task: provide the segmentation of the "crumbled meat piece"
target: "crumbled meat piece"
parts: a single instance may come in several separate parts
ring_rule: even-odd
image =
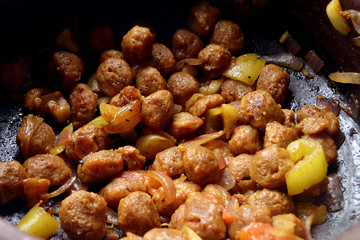
[[[177,139],[180,139],[188,136],[192,134],[203,124],[203,120],[202,119],[191,114],[187,112],[179,112],[181,113],[174,114],[174,115],[167,129],[167,132],[171,135]]]
[[[209,109],[213,108],[218,107],[225,103],[225,101],[221,95],[219,94],[210,94],[212,95],[207,95],[198,99],[195,102],[189,110],[189,113],[193,114],[195,116],[200,117],[204,116]]]
[[[172,51],[174,55],[177,60],[181,60],[189,58],[195,58],[197,57],[199,52],[203,49],[204,45],[201,39],[195,34],[185,29],[180,29],[175,32],[175,33],[172,38]]]
[[[264,140],[264,148],[274,145],[281,148],[285,148],[292,142],[298,139],[297,131],[293,128],[287,127],[275,121],[274,122],[268,123],[266,126]]]
[[[232,151],[237,155],[241,154],[242,153],[254,153],[262,148],[262,144],[259,131],[255,128],[249,125],[240,125],[235,128],[234,132],[229,141],[229,145],[231,150]]]
[[[221,14],[221,12],[217,7],[211,6],[209,2],[207,1],[201,1],[192,6],[189,12],[188,19],[188,24],[190,29],[195,33],[200,35],[200,37],[204,37],[209,36],[215,25]]]
[[[174,54],[173,54],[169,48],[164,45],[159,43],[155,43],[152,48],[152,60],[155,64],[155,68],[164,76],[167,76],[173,73],[175,69],[176,62]]]
[[[167,88],[167,84],[165,79],[161,76],[160,72],[155,68],[150,66],[146,66],[148,67],[140,68],[138,71],[136,75],[135,82],[136,80],[136,86],[140,91],[143,96],[147,96],[159,90],[163,90]]]
[[[161,172],[163,172],[169,176],[171,177],[178,176],[179,176],[184,173],[183,154],[178,148],[179,147],[172,147],[156,154],[155,159],[153,165],[154,170]]]
[[[225,80],[221,86],[221,94],[227,103],[239,100],[246,94],[252,91],[253,91],[253,86],[250,86],[246,84],[241,81],[235,80]]]
[[[209,44],[203,49],[199,52],[198,57],[198,58],[200,62],[200,68],[203,72],[206,75],[210,78],[213,79],[221,76],[222,72],[223,73],[230,63],[232,56],[230,51],[226,48],[221,45],[215,44]]]

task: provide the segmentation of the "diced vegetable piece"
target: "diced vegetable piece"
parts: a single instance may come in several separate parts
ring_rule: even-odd
[[[59,226],[59,222],[38,205],[36,205],[23,217],[25,218],[21,219],[17,226],[17,228],[26,233],[35,236],[45,239],[47,239],[53,236],[57,233]]]
[[[298,217],[303,221],[301,222],[307,223],[307,221],[311,221],[309,223],[312,225],[323,224],[326,220],[326,216],[327,212],[326,211],[326,207],[323,205],[315,205],[311,203],[306,202],[302,202],[297,204],[296,205],[295,212]]]
[[[326,10],[326,12],[329,19],[334,28],[339,32],[344,35],[345,35],[349,34],[350,30],[350,27],[348,22],[341,14],[342,8],[339,0],[333,0],[327,5]]]
[[[360,73],[352,72],[334,72],[336,73],[331,73],[329,76],[329,78],[333,81],[341,83],[352,84],[360,84]]]
[[[222,129],[221,113],[222,111],[221,107],[217,107],[215,108],[209,109],[206,115],[204,123],[205,131],[206,133],[210,133],[218,131]]]
[[[146,159],[153,159],[157,153],[162,151],[168,148],[175,146],[174,142],[164,137],[157,134],[147,134],[149,135],[144,135],[138,138],[136,142],[135,147],[139,150],[142,155],[146,157]]]
[[[326,176],[328,166],[326,160],[324,152],[321,145],[317,142],[306,139],[298,139],[288,145],[287,150],[289,154],[291,160],[296,163],[294,167],[285,175],[288,192],[289,195],[294,195],[302,193],[305,190],[316,184],[321,182]]]
[[[53,100],[51,100],[47,103],[50,111],[50,113],[54,120],[59,123],[63,123],[67,121],[71,115],[70,106],[66,100],[62,97],[57,101]]]
[[[101,116],[99,116],[95,118],[91,121],[86,124],[89,125],[93,125],[100,126],[100,127],[108,124],[107,120],[106,122],[104,118],[104,117],[100,115]]]
[[[230,64],[230,65],[227,69],[222,75],[235,80],[239,80],[249,85],[253,85],[255,81],[258,77],[261,70],[264,66],[266,62],[264,59],[257,59],[257,54],[253,53],[249,54],[246,54],[242,55],[236,59],[236,61]]]
[[[176,199],[176,190],[174,182],[170,177],[165,174],[164,173],[150,170],[149,169],[146,173],[148,177],[155,180],[159,182],[163,188],[163,191],[159,194],[163,193],[164,195],[162,197],[167,204],[172,204]]]
[[[71,122],[70,124],[65,127],[60,133],[57,138],[55,145],[56,146],[52,149],[50,151],[51,154],[55,155],[59,154],[65,150],[66,146],[70,140],[73,132],[73,126]]]
[[[87,84],[93,92],[97,93],[102,92],[102,91],[95,77],[95,74],[93,74],[89,79],[87,83]]]
[[[226,104],[222,104],[221,109],[221,115],[223,122],[224,128],[224,132],[227,139],[229,138],[232,131],[236,125],[237,122],[240,116],[237,110],[232,105]]]
[[[186,239],[191,240],[202,240],[202,238],[195,232],[190,228],[188,226],[184,226],[181,231],[181,232],[185,237]]]
[[[208,95],[214,94],[219,92],[221,88],[221,86],[224,80],[225,79],[221,78],[219,79],[210,81],[210,83],[203,86],[199,88],[199,91],[201,94]]]
[[[286,42],[288,40],[289,36],[289,32],[287,31],[283,34],[282,35],[279,40],[280,43],[282,44]]]
[[[238,239],[243,240],[279,240],[283,239],[290,240],[300,240],[303,239],[291,233],[278,229],[273,228],[270,224],[267,223],[253,222],[248,225],[238,232]]]
[[[58,36],[55,43],[56,45],[65,49],[72,52],[76,52],[79,51],[79,46],[74,35],[69,28],[67,28],[63,30]]]

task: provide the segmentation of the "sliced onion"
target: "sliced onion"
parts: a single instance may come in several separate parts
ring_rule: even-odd
[[[327,5],[326,10],[326,12],[329,19],[334,28],[339,32],[344,35],[347,35],[350,31],[350,27],[347,21],[341,14],[342,8],[341,4],[339,0],[333,0]]]
[[[141,182],[142,184],[147,185],[148,180],[149,182],[149,177],[147,176],[145,171],[141,170],[137,171],[123,171],[120,176],[120,177],[135,181]]]
[[[26,157],[29,155],[29,145],[32,137],[35,132],[44,119],[33,115],[31,114],[28,115],[24,117],[22,125],[25,126],[25,129],[23,133],[24,137],[20,144],[23,156]]]
[[[108,124],[103,127],[105,131],[110,134],[116,134],[125,132],[129,131],[135,127],[139,123],[141,119],[140,114],[140,108],[141,106],[140,101],[135,100],[137,101],[133,101],[121,108],[104,103],[100,104],[100,110],[101,114],[108,123]],[[113,111],[116,110],[116,112]]]
[[[352,72],[334,72],[336,73],[331,73],[329,76],[329,78],[333,81],[341,83],[352,84],[360,84],[360,73]]]
[[[169,140],[175,144],[177,141],[178,140],[171,135],[166,132],[159,130],[154,130],[144,129],[143,131],[143,135],[147,135],[154,134],[159,135]]]
[[[360,48],[360,36],[356,37],[352,39],[353,45]]]
[[[75,177],[75,181],[74,182],[70,187],[71,187],[70,192],[74,192],[80,190],[86,190],[89,188],[85,184],[81,182],[77,174],[77,170],[73,163],[65,156],[61,156],[64,160],[66,164],[71,170],[71,176],[72,178]]]
[[[42,198],[48,199],[56,197],[63,193],[72,186],[76,179],[76,176],[73,176],[68,180],[60,187],[56,190],[50,193],[49,193],[42,195]]]
[[[118,225],[118,215],[114,210],[109,207],[107,207],[107,223],[113,224],[114,225]]]
[[[188,59],[184,59],[178,62],[177,63],[175,67],[176,71],[180,71],[187,65],[195,66],[200,65],[200,63],[199,59],[195,58],[186,58]]]
[[[360,12],[352,9],[348,10],[342,11],[339,13],[346,18],[351,20],[353,24],[354,28],[359,35],[360,33]]]
[[[260,56],[260,58],[265,59],[268,63],[272,63],[277,65],[290,68],[296,71],[300,71],[303,66],[303,61],[302,59],[297,57],[292,54],[288,53],[279,53],[281,54],[267,55]]]
[[[217,132],[201,135],[191,140],[184,143],[182,144],[186,146],[192,144],[201,145],[208,142],[216,139],[224,135],[224,130],[223,132],[222,130]]]
[[[230,172],[228,168],[226,168],[222,170],[221,174],[221,178],[217,184],[223,187],[228,190],[233,188],[235,186],[236,182],[232,175],[231,176]]]
[[[71,140],[72,135],[73,131],[73,126],[71,122],[70,124],[63,129],[58,136],[56,141],[55,143],[55,147],[49,151],[51,152],[49,153],[56,155],[64,151],[66,147],[66,146]]]
[[[219,165],[219,168],[220,170],[225,168],[227,165],[224,157],[220,149],[217,148],[213,150],[214,153]]]
[[[109,103],[111,100],[111,98],[106,96],[106,97],[97,98],[96,101],[96,105],[98,106],[102,103]]]
[[[169,204],[170,204],[175,201],[176,197],[176,190],[175,185],[172,179],[164,173],[151,170],[147,171],[147,176],[148,176],[153,179],[154,179],[160,183],[164,190],[166,196],[164,198],[166,203]]]

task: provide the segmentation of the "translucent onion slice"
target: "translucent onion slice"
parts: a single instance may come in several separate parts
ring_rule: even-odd
[[[265,59],[268,63],[270,63],[275,64],[281,66],[290,68],[296,71],[300,71],[303,66],[303,61],[302,59],[297,57],[290,53],[279,53],[281,54],[268,55],[264,55],[259,58]]]
[[[194,94],[189,98],[185,104],[185,111],[188,112],[189,110],[194,104],[197,100],[203,97],[204,97],[204,95],[200,93],[196,93]]]
[[[60,187],[56,190],[50,193],[49,193],[42,195],[42,198],[47,199],[53,198],[58,196],[63,193],[73,185],[76,179],[76,176],[73,176],[68,180]]]
[[[73,126],[71,122],[70,124],[63,129],[58,136],[54,148],[50,150],[50,153],[55,155],[59,154],[65,150],[67,144],[71,141],[71,137],[73,132]]]
[[[187,226],[185,226],[181,229],[181,233],[187,238],[185,239],[198,240],[202,240],[202,238],[193,230]]]
[[[163,188],[166,196],[164,196],[165,202],[168,204],[170,204],[174,202],[176,198],[176,190],[175,185],[172,179],[164,173],[151,170],[148,170],[147,172],[147,176],[159,182]]]
[[[358,37],[356,37],[352,39],[352,41],[353,45],[360,48],[360,36]]]
[[[24,141],[21,142],[20,145],[22,152],[23,156],[26,157],[29,155],[29,147],[30,141],[33,135],[39,126],[43,121],[45,119],[32,115],[33,114],[28,114],[30,115],[25,116],[23,120],[23,124],[25,127],[25,129],[23,133],[24,137]]]
[[[326,12],[329,19],[334,28],[339,32],[344,35],[345,35],[349,34],[350,30],[350,27],[346,19],[341,15],[342,7],[339,0],[333,0],[327,5],[326,10]]]
[[[100,126],[100,127],[108,124],[109,123],[105,121],[104,117],[100,115],[101,116],[99,116],[95,118],[91,121],[86,124],[89,125],[93,125]]]
[[[229,168],[224,168],[222,172],[221,173],[221,178],[217,184],[223,187],[228,190],[233,188],[235,186],[236,182],[232,175],[231,175],[229,170],[227,169]]]
[[[188,59],[184,59],[178,62],[177,63],[175,66],[176,71],[181,71],[186,65],[195,66],[200,65],[200,61],[196,58],[186,58]]]
[[[182,145],[186,146],[192,144],[201,145],[208,142],[216,139],[224,135],[224,131],[220,131],[208,134],[201,135],[193,139],[182,144]]]
[[[87,84],[93,92],[98,93],[102,92],[102,91],[95,77],[95,74],[93,74],[89,79],[87,83]]]
[[[133,101],[121,108],[109,104],[103,103],[100,104],[100,112],[103,117],[108,124],[103,127],[105,131],[110,134],[116,134],[125,132],[129,131],[135,127],[139,123],[141,119],[140,114],[140,109],[141,105],[139,101]]]
[[[142,155],[146,157],[146,159],[154,159],[155,155],[160,152],[168,148],[175,146],[175,143],[171,140],[167,138],[157,134],[146,134],[148,135],[143,135],[136,140],[136,142],[135,146],[139,151]]]
[[[109,207],[107,207],[107,223],[113,224],[114,225],[118,225],[118,215],[114,210]]]
[[[331,73],[329,76],[329,78],[333,81],[341,83],[352,84],[360,84],[360,73],[352,72],[334,72],[336,73]]]
[[[220,149],[217,148],[213,150],[214,153],[219,165],[219,169],[224,169],[227,165],[224,157]]]

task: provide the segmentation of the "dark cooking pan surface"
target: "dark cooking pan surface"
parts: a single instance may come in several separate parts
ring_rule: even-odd
[[[287,30],[294,35],[303,48],[302,57],[309,49],[315,49],[325,62],[325,69],[318,75],[308,68],[314,79],[306,79],[301,72],[297,72],[287,69],[291,77],[290,91],[287,98],[286,107],[296,111],[306,104],[316,105],[316,96],[321,96],[338,101],[343,110],[339,114],[340,128],[344,136],[343,142],[338,150],[339,154],[337,162],[328,170],[332,173],[337,173],[341,179],[343,194],[343,200],[341,204],[341,210],[328,214],[328,220],[323,224],[314,228],[314,239],[324,240],[333,238],[360,221],[360,128],[358,123],[344,111],[351,113],[356,120],[359,116],[354,101],[351,97],[352,91],[360,90],[353,87],[349,88],[329,82],[326,76],[333,70],[336,65],[327,51],[319,43],[304,37],[306,31],[298,27],[291,29],[293,19],[286,17],[289,21],[285,23],[279,5],[274,5],[269,14],[255,8],[256,14],[252,15],[233,8],[229,0],[222,4],[226,17],[238,22],[244,31],[247,46],[241,53],[255,52],[261,55],[266,55],[283,52],[283,48],[277,40],[281,34]],[[117,3],[109,1],[105,4],[94,1],[89,2],[86,7],[78,6],[79,13],[75,17],[76,23],[79,28],[89,21],[96,22],[95,15],[111,25],[120,36],[129,29],[130,25],[135,22],[134,15],[151,24],[158,31],[157,41],[167,44],[173,34],[177,28],[184,27],[186,12],[192,1],[175,1],[171,3],[159,0],[157,1],[143,1],[146,6],[141,9],[137,8],[137,3],[127,1],[127,8],[123,10],[119,0]],[[20,126],[22,117],[28,113],[21,105],[9,100],[7,96],[0,92],[0,161],[8,161],[14,159],[23,162],[20,151],[15,141],[17,130]],[[15,201],[0,207],[0,215],[15,225],[26,212],[21,201]],[[66,239],[65,233],[61,233],[52,239]],[[47,49],[36,46],[29,46],[28,54],[32,52],[31,47],[42,50]],[[112,10],[104,14],[106,6],[110,6]],[[94,14],[99,8],[102,14]],[[55,21],[59,29],[61,24]],[[11,54],[7,52],[3,56]]]

